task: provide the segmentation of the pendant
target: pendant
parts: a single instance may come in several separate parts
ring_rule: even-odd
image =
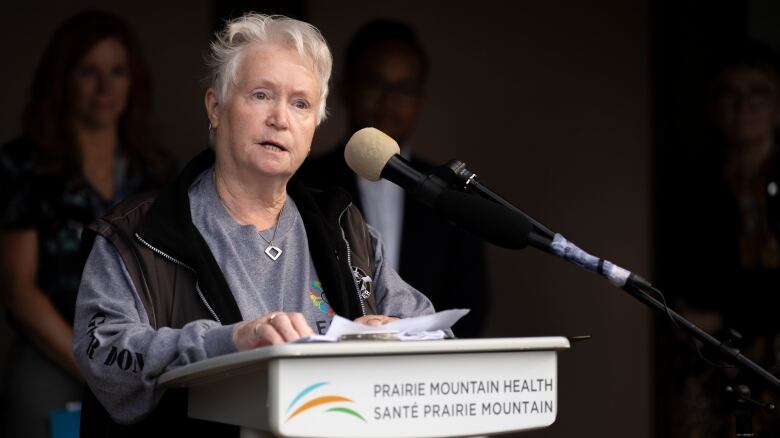
[[[280,248],[273,245],[269,245],[264,251],[266,255],[270,258],[275,261],[279,258],[282,253],[282,251]]]

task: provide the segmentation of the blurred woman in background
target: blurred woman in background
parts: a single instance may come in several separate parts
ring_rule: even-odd
[[[667,260],[675,288],[681,292],[677,304],[680,313],[719,339],[730,339],[744,355],[775,374],[780,360],[780,321],[777,317],[777,309],[780,304],[780,248],[777,241],[780,236],[780,161],[777,132],[780,115],[780,64],[776,53],[764,44],[747,41],[719,50],[709,69],[706,85],[707,122],[696,154],[684,161],[691,164],[686,182],[678,187],[684,201],[672,212],[678,219],[676,226],[686,237],[675,237],[693,251],[680,251],[679,259]],[[691,352],[686,339],[681,337],[676,363],[675,401],[671,404],[673,437],[728,436],[733,432],[733,405],[723,388],[747,383],[754,399],[776,402],[778,394],[732,369],[713,367]],[[776,414],[756,409],[753,426],[757,436],[778,436],[780,425]],[[705,357],[715,357],[705,351]]]
[[[9,352],[2,400],[3,436],[48,436],[47,419],[51,412],[81,398],[82,379],[71,350],[74,308],[83,262],[80,252],[80,238],[82,229],[114,204],[129,194],[154,188],[166,178],[168,162],[153,144],[149,124],[151,98],[150,82],[135,36],[122,20],[107,13],[91,11],[78,14],[67,21],[53,35],[36,70],[30,100],[23,118],[23,137],[0,148],[0,294],[10,323],[16,335]]]

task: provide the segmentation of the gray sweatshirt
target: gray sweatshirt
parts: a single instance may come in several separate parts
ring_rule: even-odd
[[[178,329],[165,328],[153,329],[124,264],[113,246],[106,240],[98,236],[86,263],[78,296],[74,326],[74,354],[88,384],[115,421],[125,424],[138,421],[152,411],[164,391],[156,386],[157,378],[167,371],[201,360],[236,351],[232,339],[233,325],[223,326],[212,320],[195,320]],[[251,320],[273,311],[302,312],[315,333],[325,333],[334,313],[322,291],[309,251],[305,228],[293,200],[288,197],[276,228],[258,232],[252,225],[238,225],[228,213],[216,193],[210,171],[201,175],[188,191],[193,222],[206,241],[223,273],[244,320]],[[377,267],[373,287],[379,311],[384,314],[406,317],[432,313],[433,307],[425,296],[400,279],[396,272],[384,264],[382,245],[376,230],[369,226]],[[264,253],[269,239],[284,252],[275,262]]]

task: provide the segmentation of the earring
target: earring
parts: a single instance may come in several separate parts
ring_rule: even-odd
[[[208,129],[209,136],[214,134],[214,128],[211,122],[209,122]]]

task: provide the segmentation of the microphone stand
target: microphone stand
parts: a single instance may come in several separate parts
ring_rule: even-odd
[[[724,362],[731,364],[750,377],[754,378],[771,388],[780,391],[780,379],[762,367],[745,356],[728,341],[722,342],[710,335],[654,297],[649,294],[654,293],[662,297],[662,292],[655,288],[647,281],[632,273],[621,289],[642,303],[671,319],[675,325],[694,337],[717,353]],[[739,438],[753,437],[752,426],[752,418],[755,406],[759,406],[769,411],[773,411],[776,406],[772,403],[764,404],[750,398],[751,392],[747,385],[741,384],[735,388],[726,387],[725,391],[730,397],[736,422],[735,436]],[[538,235],[533,238],[529,236],[529,244],[550,253],[550,240]],[[541,241],[542,247],[537,246]]]
[[[669,317],[675,325],[714,350],[723,360],[770,387],[780,391],[780,379],[745,356],[728,342],[722,342],[710,335],[654,297],[650,293],[662,296],[662,292],[640,277],[631,273],[623,285],[618,287],[647,306]],[[527,239],[530,245],[545,252],[558,255],[551,250],[555,233],[476,181],[476,174],[468,170],[463,162],[451,159],[446,165],[437,167],[431,172],[461,190],[474,192],[515,212],[532,224],[536,232],[532,231]],[[733,395],[737,428],[736,437],[752,437],[752,419],[753,405],[757,405],[769,410],[774,410],[774,404],[770,403],[766,405],[750,398],[750,389],[745,385],[739,385],[735,388],[727,387],[725,391]],[[599,258],[599,266],[603,260]]]
[[[756,407],[760,407],[768,411],[772,411],[776,408],[773,403],[764,404],[751,398],[751,391],[747,385],[741,384],[734,387],[730,386],[726,386],[724,390],[731,403],[735,419],[735,430],[737,438],[748,437],[753,437],[752,419],[753,413]]]
[[[720,341],[707,333],[657,300],[635,285],[627,284],[622,289],[634,297],[648,306],[670,317],[675,323],[679,327],[716,351],[722,359],[750,375],[764,382],[769,386],[774,388],[780,390],[780,380],[768,371],[748,358],[742,355],[739,350],[725,342]]]

